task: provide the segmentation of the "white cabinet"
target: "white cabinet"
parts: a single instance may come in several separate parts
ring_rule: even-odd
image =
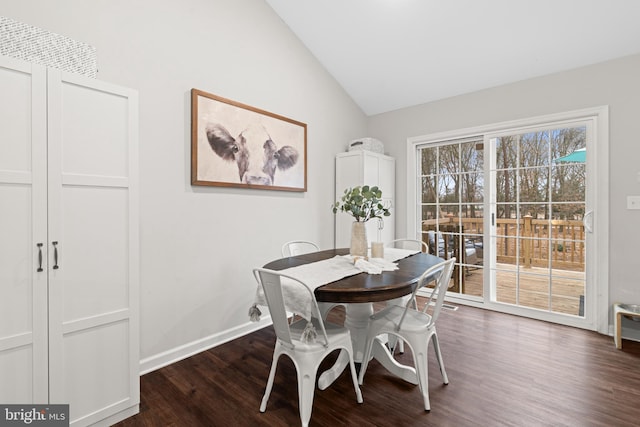
[[[384,217],[382,230],[379,230],[379,221],[375,219],[366,222],[368,242],[377,241],[389,242],[395,238],[395,205],[395,159],[388,156],[364,150],[357,150],[338,154],[336,158],[336,176],[335,199],[340,201],[345,189],[362,185],[377,186],[381,189],[385,205],[391,206],[391,216]],[[354,219],[349,215],[339,211],[336,215],[335,230],[335,244],[337,248],[350,247],[351,225]]]
[[[139,411],[139,269],[137,163],[137,92],[110,84],[0,56],[0,261],[0,402],[7,404],[70,404],[70,425],[111,424]]]

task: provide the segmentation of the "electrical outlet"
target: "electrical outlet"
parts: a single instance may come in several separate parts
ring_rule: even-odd
[[[630,210],[640,210],[640,196],[627,196],[627,209]]]

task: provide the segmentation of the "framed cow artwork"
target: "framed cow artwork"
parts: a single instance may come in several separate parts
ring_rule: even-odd
[[[192,88],[191,95],[192,108],[191,165],[191,185],[216,186],[291,191],[303,192],[307,190],[307,124]]]

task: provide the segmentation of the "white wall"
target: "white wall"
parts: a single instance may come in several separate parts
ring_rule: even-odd
[[[283,241],[299,238],[314,240],[322,247],[333,247],[333,215],[329,207],[334,200],[334,157],[352,139],[365,135],[366,117],[263,0],[56,0],[2,0],[1,15],[96,46],[100,79],[139,90],[140,105],[141,283],[141,357],[144,371],[254,328],[246,315],[256,288],[251,269],[279,257]],[[190,186],[190,91],[193,87],[306,123],[308,127],[308,192],[299,193]]]
[[[325,248],[333,245],[333,215],[328,208],[333,201],[334,156],[352,139],[366,135],[384,140],[386,152],[397,158],[396,236],[406,233],[405,148],[408,137],[600,105],[610,105],[610,158],[611,164],[610,301],[640,302],[636,265],[640,248],[640,211],[626,211],[626,194],[640,194],[640,184],[636,178],[640,148],[636,141],[640,133],[640,55],[474,93],[367,118],[262,0],[184,0],[180,1],[70,0],[2,0],[1,15],[91,44],[97,48],[99,79],[138,89],[140,96],[141,218],[141,358],[145,370],[242,333],[256,325],[247,322],[247,313],[255,287],[250,270],[279,256],[280,243],[293,238],[312,239]],[[302,193],[195,187],[190,186],[190,118],[189,89],[196,88],[308,123],[308,192]]]
[[[524,81],[370,117],[368,126],[369,135],[385,141],[390,155],[396,157],[398,174],[396,236],[406,234],[407,201],[406,186],[406,140],[411,137],[549,114],[605,105],[609,105],[610,191],[610,232],[609,301],[614,302],[640,303],[640,282],[638,278],[638,261],[640,254],[640,211],[626,211],[626,195],[640,195],[640,183],[637,175],[640,169],[640,94],[640,54],[570,71]]]

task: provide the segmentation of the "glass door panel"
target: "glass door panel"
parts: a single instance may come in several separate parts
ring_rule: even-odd
[[[490,139],[492,157],[489,172],[493,186],[490,207],[492,213],[491,246],[494,250],[491,260],[491,301],[531,309],[576,316],[584,316],[586,240],[583,223],[586,207],[586,157],[569,156],[586,148],[586,124],[577,126],[548,129],[504,135]]]
[[[447,259],[455,256],[456,262],[449,292],[479,297],[483,297],[484,223],[484,147],[481,136],[457,141],[449,141],[445,144],[419,148],[421,199],[421,224],[422,240],[426,243],[431,253]]]

